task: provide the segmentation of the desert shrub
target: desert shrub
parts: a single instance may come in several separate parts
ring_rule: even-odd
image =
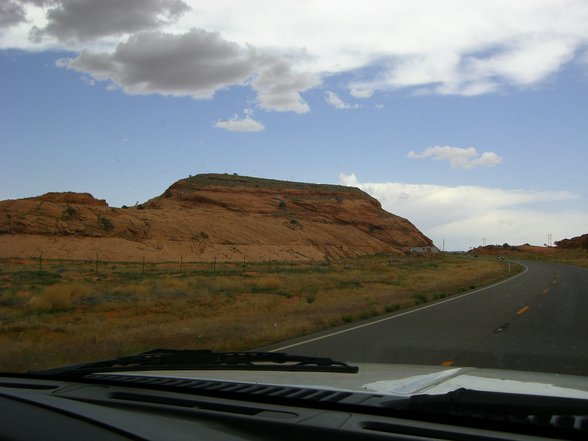
[[[111,231],[114,229],[114,225],[113,224],[108,218],[101,216],[99,216],[98,221],[101,228],[106,231]]]
[[[427,302],[428,300],[427,296],[424,294],[415,294],[417,295],[413,295],[413,298],[416,306],[417,305],[422,304]]]
[[[259,279],[254,282],[250,287],[251,292],[267,292],[276,290],[282,288],[283,283],[282,279],[276,276],[267,276]]]
[[[341,280],[336,282],[336,288],[352,288],[358,289],[363,287],[363,285],[360,281],[356,280]]]
[[[165,277],[158,281],[155,287],[154,292],[159,295],[178,295],[187,294],[190,290],[189,284],[186,280],[174,277]]]
[[[70,220],[77,219],[78,217],[78,212],[76,208],[69,206],[63,211],[62,215],[62,219],[66,220]]]
[[[69,309],[73,307],[75,302],[85,296],[90,292],[90,288],[86,285],[79,283],[73,283],[69,284],[59,284],[46,287],[41,293],[32,297],[26,304],[27,309],[38,312],[46,311],[51,312]]]
[[[226,277],[216,277],[212,280],[207,281],[206,285],[211,292],[220,293],[232,293],[240,291],[244,289],[244,283],[240,280],[234,278]]]
[[[368,310],[366,310],[361,312],[359,316],[361,320],[364,320],[378,315],[378,313],[376,310],[372,309]]]
[[[396,303],[394,304],[386,305],[385,307],[385,311],[388,313],[394,312],[400,309],[400,304]]]
[[[49,271],[42,270],[40,271],[22,271],[16,272],[12,274],[13,283],[17,286],[22,286],[23,284],[40,285],[49,285],[60,282],[62,278],[61,274],[49,272]]]
[[[18,306],[20,302],[21,298],[18,296],[18,292],[16,295],[11,295],[6,293],[2,293],[1,295],[0,293],[0,307],[11,307]]]
[[[138,283],[130,283],[119,287],[113,291],[114,294],[119,295],[134,297],[138,297],[145,296],[151,293],[152,289],[148,286],[144,284]]]

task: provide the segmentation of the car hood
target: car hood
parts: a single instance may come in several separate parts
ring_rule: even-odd
[[[515,393],[520,394],[588,399],[588,377],[523,371],[477,368],[360,363],[352,363],[360,368],[358,373],[309,372],[242,370],[178,370],[126,372],[120,374],[216,381],[311,388],[342,391],[375,393],[379,395],[406,396],[425,394],[444,394],[462,388],[479,391]]]

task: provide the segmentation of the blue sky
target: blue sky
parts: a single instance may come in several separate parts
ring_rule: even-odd
[[[368,2],[373,8],[357,8],[353,2],[287,2],[278,7],[275,2],[254,1],[231,6],[229,1],[136,0],[93,2],[84,0],[10,1],[0,8],[0,200],[27,197],[54,191],[89,192],[113,206],[130,205],[157,196],[176,180],[199,173],[223,172],[279,179],[358,186],[379,199],[386,210],[409,219],[440,247],[444,239],[447,249],[466,249],[483,243],[545,243],[550,232],[554,241],[588,232],[588,13],[588,3],[580,1],[511,2],[421,1]]]

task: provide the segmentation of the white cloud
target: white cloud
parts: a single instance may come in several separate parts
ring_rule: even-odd
[[[473,96],[494,92],[500,89],[500,85],[494,81],[488,80],[475,80],[475,81],[459,83],[445,83],[428,92],[437,93],[444,95],[450,95]]]
[[[305,91],[319,85],[320,81],[316,75],[305,73],[300,73],[293,70],[292,65],[285,60],[267,56],[262,58],[260,65],[260,70],[256,78],[253,82],[252,86],[257,92],[258,101],[262,109],[278,111],[292,111],[298,113],[305,113],[310,111],[308,104],[304,101],[300,94]]]
[[[126,93],[135,94],[159,93],[163,95],[180,96],[188,95],[194,98],[211,98],[217,90],[233,85],[243,84],[254,73],[256,66],[255,54],[223,39],[219,34],[198,30],[193,30],[186,34],[174,35],[156,31],[139,33],[132,36],[125,42],[120,44],[113,53],[82,51],[78,57],[67,61],[67,67],[90,75],[99,80],[111,80],[122,88]],[[62,66],[64,62],[58,62],[58,66]]]
[[[252,113],[251,109],[246,109],[244,112],[244,117],[240,118],[236,115],[232,118],[227,120],[223,120],[217,121],[214,125],[214,127],[224,129],[229,131],[244,132],[258,132],[264,130],[265,128],[263,124],[257,121],[252,118]]]
[[[421,153],[415,153],[413,150],[408,153],[407,157],[411,159],[416,159],[431,158],[435,160],[449,161],[453,168],[470,169],[479,166],[485,166],[490,167],[495,166],[501,163],[502,158],[493,152],[484,152],[480,155],[474,147],[464,148],[448,146],[434,146],[426,149]]]
[[[129,51],[140,50],[134,39],[146,32],[157,32],[161,37],[159,45],[171,45],[169,60],[158,53],[160,64],[185,79],[184,74],[194,76],[194,65],[186,58],[174,58],[176,51],[171,36],[193,36],[193,28],[206,30],[237,46],[249,65],[245,76],[240,63],[234,65],[226,57],[226,48],[213,46],[200,56],[210,64],[210,70],[233,78],[235,82],[218,81],[218,88],[247,82],[257,92],[259,105],[269,110],[307,112],[309,107],[299,94],[319,85],[324,77],[351,71],[356,79],[346,86],[354,98],[368,98],[378,91],[410,87],[417,93],[472,96],[497,92],[509,87],[535,86],[560,70],[567,63],[582,59],[588,47],[588,3],[584,0],[500,0],[481,2],[468,0],[370,1],[370,8],[359,2],[339,2],[331,0],[317,0],[310,3],[297,0],[235,2],[231,0],[204,2],[193,0],[127,0],[123,5],[118,0],[9,0],[0,8],[0,48],[33,48],[28,36],[32,30],[38,41],[36,49],[57,48],[81,52],[86,62],[91,54],[117,58],[121,46]],[[123,91],[143,90],[147,93],[166,93],[164,88],[151,87],[147,78],[145,84],[129,87],[127,81],[120,84]],[[150,77],[139,62],[133,65],[124,64],[123,69],[134,78]],[[187,92],[192,96],[202,96],[198,88]],[[134,56],[145,59],[145,54],[137,52]],[[219,50],[219,60],[214,60],[215,50]],[[146,63],[145,70],[153,67],[153,63]]]
[[[444,238],[448,250],[465,250],[481,244],[482,238],[487,238],[488,243],[532,244],[541,245],[546,241],[547,233],[553,234],[554,240],[585,233],[588,217],[588,211],[555,211],[548,208],[559,202],[577,199],[578,196],[566,191],[547,191],[515,190],[474,186],[448,186],[391,182],[375,183],[360,183],[354,173],[348,175],[341,174],[338,181],[343,185],[357,186],[379,200],[385,210],[408,219],[439,246]]]
[[[251,46],[244,48],[223,38],[219,33],[193,29],[185,34],[171,34],[158,31],[143,32],[133,35],[117,46],[113,53],[83,50],[77,58],[56,61],[56,65],[85,73],[98,80],[110,81],[129,94],[149,94],[156,93],[168,96],[189,96],[195,99],[211,99],[217,91],[233,86],[250,86],[256,91],[260,107],[269,110],[305,113],[310,109],[299,93],[317,85],[319,81],[314,75],[296,73],[288,62],[275,56],[260,54]]]
[[[361,75],[362,80],[349,84],[350,93],[358,99],[363,92],[405,87],[427,87],[430,93],[473,95],[493,92],[509,86],[523,87],[540,82],[560,69],[577,51],[588,44],[588,3],[582,0],[530,0],[479,2],[469,0],[371,1],[369,8],[360,2],[313,1],[312,6],[296,0],[275,3],[256,0],[238,6],[229,0],[220,0],[200,6],[198,12],[200,19],[233,40],[247,42],[261,48],[268,47],[277,51],[305,49],[309,56],[299,60],[301,69],[327,75],[371,67]],[[235,14],[228,15],[224,12],[234,7]],[[261,10],[265,20],[258,20]]]
[[[582,64],[587,65],[588,65],[588,49],[587,49],[580,53],[580,54],[578,57],[578,59]]]
[[[349,175],[342,173],[340,173],[339,177],[339,181],[340,185],[351,186],[356,187],[359,185],[359,181],[358,181],[356,176],[354,172]]]
[[[46,37],[53,37],[61,41],[82,41],[155,29],[175,21],[190,8],[183,0],[126,0],[122,2],[118,0],[57,0],[48,9],[46,15],[48,23],[45,28],[33,27],[31,37],[39,42]]]
[[[483,58],[472,58],[468,60],[467,75],[473,79],[480,78],[503,78],[509,81],[523,86],[531,85],[540,81],[547,76],[556,71],[573,57],[576,48],[564,39],[556,39],[546,40],[538,38],[534,40],[526,40],[494,56]]]
[[[5,28],[11,27],[20,23],[24,21],[26,16],[25,10],[23,6],[17,2],[10,0],[4,0],[0,5],[0,29]]]
[[[332,106],[337,109],[347,109],[358,108],[362,106],[358,104],[353,105],[345,102],[337,95],[334,92],[328,91],[325,94],[325,101]]]
[[[84,83],[90,86],[95,86],[96,83],[94,79],[90,77],[86,76],[82,76],[81,79]]]
[[[369,98],[373,95],[375,91],[373,89],[359,88],[351,88],[350,90],[350,94],[356,98],[365,99]]]

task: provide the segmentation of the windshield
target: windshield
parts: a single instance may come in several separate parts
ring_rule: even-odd
[[[0,371],[30,371],[130,355],[158,348],[280,352],[352,362],[434,366],[439,370],[465,366],[588,376],[588,132],[588,4],[583,1],[265,1],[243,2],[183,0],[4,0],[0,9],[0,292]]]

